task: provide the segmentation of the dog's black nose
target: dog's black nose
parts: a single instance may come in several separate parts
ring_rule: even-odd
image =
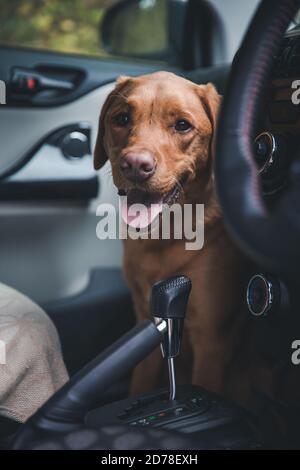
[[[153,157],[150,152],[144,151],[137,153],[133,152],[129,152],[121,157],[121,161],[120,163],[121,169],[124,175],[129,181],[134,182],[142,182],[149,178],[154,174],[156,167],[155,161]]]

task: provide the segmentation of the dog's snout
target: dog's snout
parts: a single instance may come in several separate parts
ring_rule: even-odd
[[[150,152],[143,151],[138,153],[134,152],[129,152],[123,156],[122,156],[120,165],[122,171],[124,175],[129,181],[134,182],[142,182],[148,179],[154,174],[156,166],[154,158]]]

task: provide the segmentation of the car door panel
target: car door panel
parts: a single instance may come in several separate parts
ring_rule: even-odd
[[[113,84],[109,84],[94,90],[70,103],[58,107],[44,108],[10,107],[0,106],[0,138],[4,145],[5,151],[1,152],[0,165],[0,175],[10,174],[14,173],[14,168],[20,169],[22,166],[27,164],[30,159],[35,157],[36,153],[29,159],[27,155],[32,155],[37,147],[42,146],[45,139],[55,131],[61,127],[69,125],[75,122],[85,122],[91,126],[92,134],[92,142],[94,142],[97,129],[99,114],[102,105],[105,100],[107,95],[113,88]],[[90,175],[94,175],[92,161],[90,161]],[[70,172],[72,171],[72,164],[69,160]],[[79,174],[82,172],[79,167]],[[15,134],[19,138],[14,138]]]
[[[90,123],[92,146],[95,139],[100,109],[113,83],[93,91],[69,104],[55,108],[0,107],[1,137],[3,144],[0,159],[1,172],[8,170],[11,174],[0,182],[0,193],[4,194],[0,208],[0,218],[2,229],[0,235],[0,252],[5,260],[0,267],[0,277],[1,281],[12,285],[39,302],[51,299],[57,299],[81,289],[87,281],[90,270],[96,266],[106,267],[120,265],[121,253],[121,243],[117,240],[98,240],[96,236],[96,218],[95,209],[100,202],[110,202],[116,204],[116,196],[106,171],[98,175],[94,172],[91,155],[86,156],[82,161],[68,161],[54,148],[48,149],[43,146],[28,159],[25,154],[38,146],[44,136],[48,135],[56,129],[77,121]],[[79,184],[88,186],[92,198],[90,203],[80,192]],[[58,162],[56,178],[53,157]],[[60,198],[57,203],[50,201],[59,194]],[[18,186],[19,195],[13,193],[14,186]],[[20,202],[11,202],[21,197],[27,194]],[[98,187],[102,188],[98,196]],[[38,199],[39,194],[45,196]]]
[[[17,288],[39,302],[60,299],[80,291],[88,284],[90,270],[97,267],[102,269],[121,266],[122,246],[119,240],[98,240],[96,236],[96,208],[100,202],[111,203],[117,207],[117,196],[107,167],[98,174],[94,172],[91,154],[75,161],[66,159],[59,148],[47,145],[47,139],[58,129],[77,123],[83,123],[89,126],[91,131],[91,151],[95,142],[100,110],[118,75],[127,74],[135,75],[158,70],[160,66],[105,60],[80,56],[0,46],[0,78],[9,84],[15,67],[43,71],[61,68],[80,71],[83,77],[76,89],[45,104],[7,99],[9,104],[0,107],[0,136],[2,144],[0,158],[0,221],[3,228],[0,234],[0,253],[4,260],[0,268],[0,280]]]
[[[0,79],[10,84],[14,72],[16,68],[23,68],[29,71],[42,73],[46,75],[60,70],[66,74],[68,70],[71,73],[76,71],[81,74],[74,88],[65,93],[62,93],[57,96],[52,96],[51,99],[43,101],[41,100],[25,101],[18,103],[20,105],[36,107],[44,107],[57,106],[75,101],[80,97],[95,89],[112,82],[120,75],[139,75],[156,71],[162,68],[177,71],[176,67],[173,67],[166,64],[156,64],[115,60],[101,58],[101,59],[71,54],[65,54],[61,53],[18,48],[4,46],[0,46],[1,63],[0,66]],[[12,100],[12,105],[16,101]],[[10,105],[10,99],[7,104]]]

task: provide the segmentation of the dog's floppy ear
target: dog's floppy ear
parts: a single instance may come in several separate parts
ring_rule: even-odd
[[[221,95],[217,91],[214,85],[209,83],[205,85],[199,85],[198,87],[202,103],[210,120],[212,125],[213,131],[215,131],[220,107],[222,99]]]
[[[108,96],[102,107],[99,120],[98,131],[96,143],[94,151],[94,166],[95,170],[98,170],[104,165],[108,158],[104,146],[105,122],[105,117],[110,105],[111,105],[114,98],[118,95],[128,82],[131,77],[121,76],[116,80],[116,86]]]

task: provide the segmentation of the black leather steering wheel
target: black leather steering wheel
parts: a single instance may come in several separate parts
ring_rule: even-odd
[[[217,191],[225,222],[233,236],[245,251],[264,267],[273,271],[290,274],[299,273],[300,253],[299,245],[300,237],[300,175],[299,166],[293,168],[289,186],[276,206],[269,212],[261,195],[259,175],[254,161],[253,150],[254,130],[264,89],[271,70],[273,59],[280,46],[285,31],[300,6],[300,0],[263,0],[259,6],[244,39],[240,50],[232,68],[220,116],[216,144],[215,166]]]

